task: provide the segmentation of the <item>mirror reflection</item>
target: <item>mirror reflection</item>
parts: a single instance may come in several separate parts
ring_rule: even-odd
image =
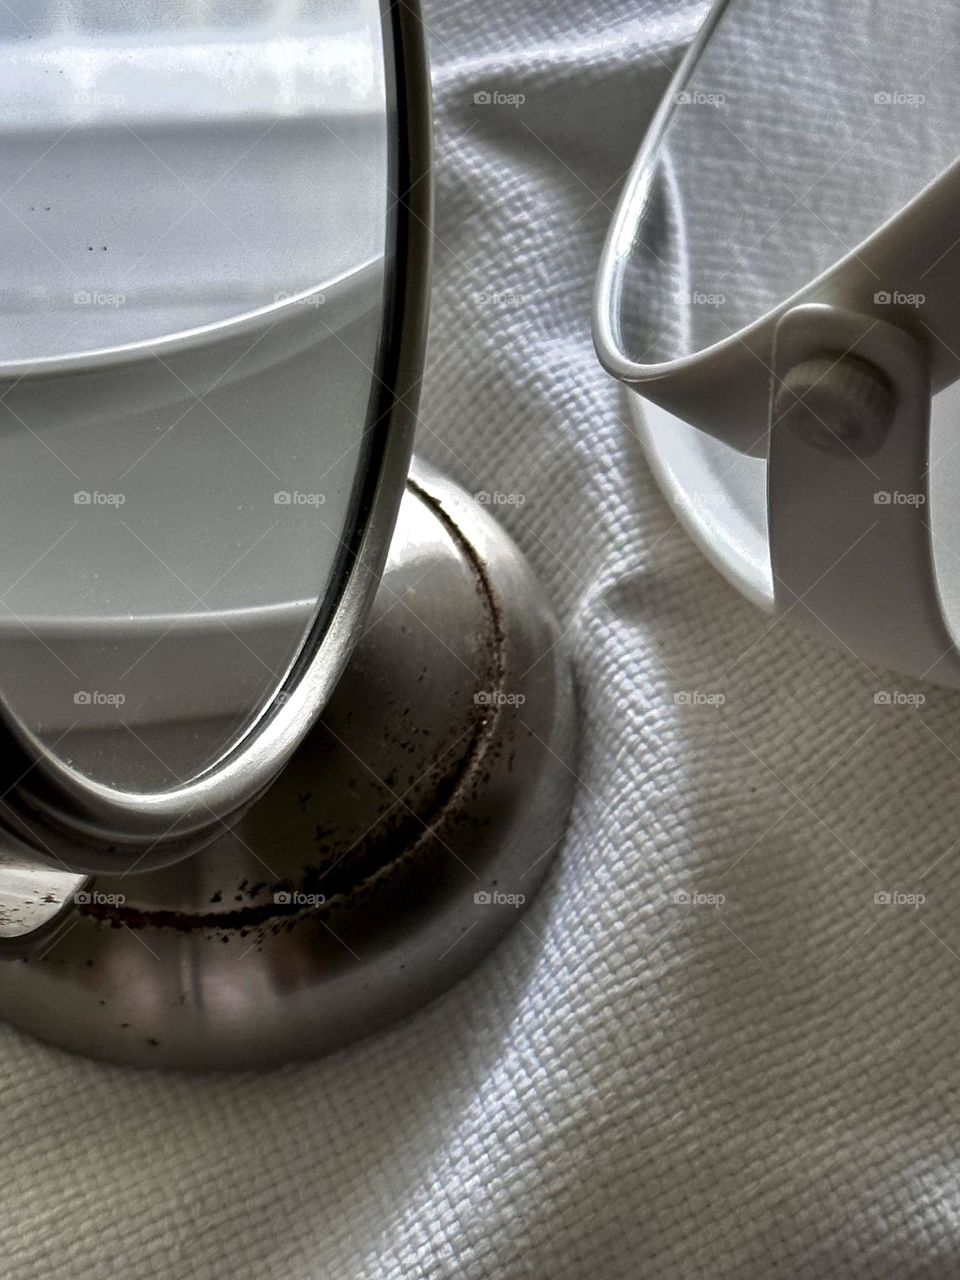
[[[383,34],[377,0],[180,3],[137,7],[33,0],[30,6],[0,7],[0,230],[4,267],[0,304],[0,676],[8,704],[49,747],[99,781],[145,791],[171,787],[213,763],[276,695],[312,624],[340,587],[370,449],[393,226],[388,191],[390,119]]]

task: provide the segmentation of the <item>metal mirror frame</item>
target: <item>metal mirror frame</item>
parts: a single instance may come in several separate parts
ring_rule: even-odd
[[[432,207],[429,69],[422,21],[417,0],[381,0],[388,113],[393,112],[388,197],[394,200],[396,252],[385,290],[381,362],[366,429],[368,465],[355,499],[353,533],[345,547],[338,598],[324,600],[284,682],[246,732],[208,769],[182,786],[153,792],[134,792],[95,782],[61,759],[0,702],[0,827],[6,848],[18,851],[27,865],[41,863],[82,873],[146,870],[176,862],[212,840],[266,790],[321,712],[344,670],[380,580],[409,467],[425,346],[429,294],[430,230]],[[272,319],[301,301],[302,295],[263,310]],[[228,321],[196,332],[224,331],[236,322]],[[104,360],[104,353],[81,359]]]

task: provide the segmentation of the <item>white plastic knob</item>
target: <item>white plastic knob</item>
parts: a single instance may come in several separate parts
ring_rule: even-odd
[[[835,455],[865,457],[872,455],[882,446],[893,414],[895,399],[892,387],[883,373],[873,365],[855,356],[839,353],[827,353],[803,361],[790,369],[781,384],[774,403],[774,430],[787,425],[812,446]]]

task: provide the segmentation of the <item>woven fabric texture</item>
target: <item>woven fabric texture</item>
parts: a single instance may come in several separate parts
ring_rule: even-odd
[[[501,516],[550,588],[576,660],[583,732],[577,801],[568,838],[528,919],[468,981],[403,1025],[324,1061],[257,1076],[194,1079],[112,1069],[73,1059],[0,1028],[0,1117],[6,1154],[0,1202],[0,1275],[18,1280],[190,1277],[194,1280],[631,1279],[944,1278],[960,1272],[957,1055],[960,1048],[960,864],[957,842],[960,700],[929,687],[921,709],[874,704],[874,691],[903,684],[752,610],[699,558],[656,491],[638,447],[622,393],[597,367],[588,332],[592,278],[621,177],[703,7],[681,1],[433,0],[428,8],[437,104],[436,299],[419,449],[471,489],[524,495]],[[923,893],[923,908],[877,906],[875,893]],[[694,691],[723,696],[682,704],[674,694]],[[474,99],[523,94],[522,104]]]

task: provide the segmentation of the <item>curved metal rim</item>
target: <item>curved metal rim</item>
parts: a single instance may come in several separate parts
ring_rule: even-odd
[[[726,337],[675,359],[648,364],[628,357],[620,340],[617,318],[621,311],[623,243],[639,224],[642,191],[651,160],[657,155],[674,115],[676,91],[688,81],[724,13],[735,0],[717,0],[677,68],[649,126],[625,183],[603,249],[595,285],[592,324],[594,345],[601,364],[615,378],[629,384],[647,384],[679,376],[744,343],[757,334],[772,329],[783,315],[815,294],[819,296],[870,248],[881,244],[899,222],[925,201],[929,193],[940,185],[960,181],[960,159],[948,166],[868,235],[811,280],[761,316]]]
[[[323,707],[343,671],[380,578],[408,470],[425,344],[429,294],[430,228],[432,208],[429,70],[419,5],[408,0],[381,0],[382,21],[389,40],[386,70],[389,108],[392,87],[398,128],[392,175],[396,214],[396,257],[389,288],[382,371],[372,397],[369,431],[375,433],[371,454],[380,463],[370,468],[356,505],[355,537],[345,549],[340,598],[321,609],[286,680],[249,730],[208,771],[180,787],[152,793],[129,792],[93,781],[56,756],[4,706],[0,706],[0,827],[42,861],[54,860],[79,871],[122,871],[133,853],[140,870],[175,862],[216,836],[227,819],[253,803],[279,772]]]

